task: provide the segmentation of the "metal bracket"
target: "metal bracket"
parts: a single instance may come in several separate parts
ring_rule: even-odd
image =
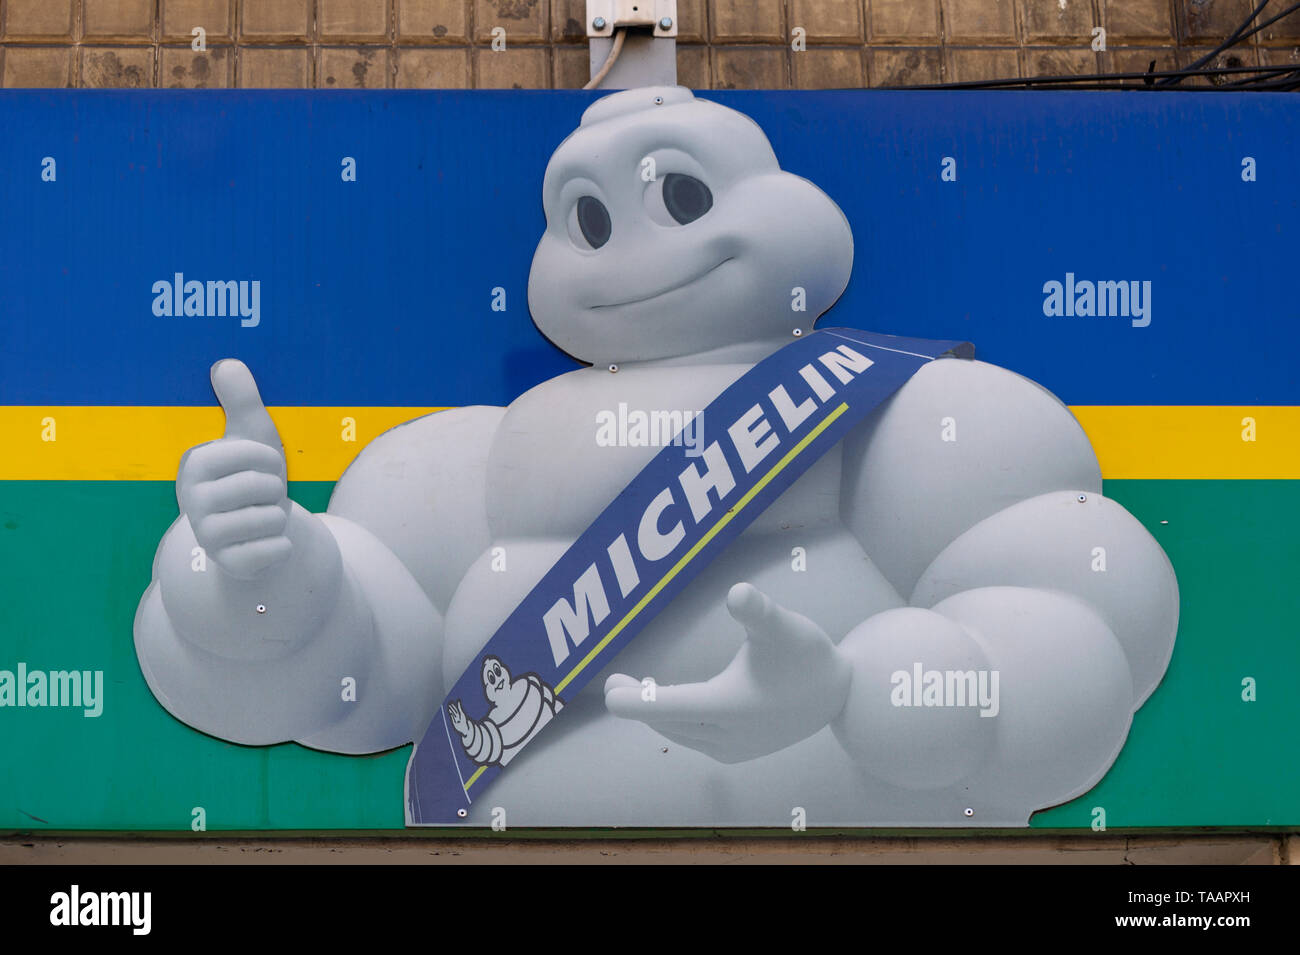
[[[621,31],[623,44],[620,55],[597,86],[603,89],[620,89],[656,85],[676,85],[676,38],[678,31],[676,0],[587,0],[587,34],[589,38],[590,76],[595,77],[612,53],[616,31]]]
[[[654,37],[661,38],[676,37],[678,33],[677,0],[586,0],[586,33],[589,38],[599,37],[612,38],[616,28],[650,28]]]

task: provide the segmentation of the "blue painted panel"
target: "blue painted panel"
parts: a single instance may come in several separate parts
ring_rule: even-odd
[[[385,405],[500,403],[574,364],[537,334],[525,309],[528,266],[543,223],[539,190],[546,161],[595,95],[582,92],[424,92],[416,93],[0,91],[0,404],[211,404],[206,367],[219,356],[239,354],[255,369],[268,404]],[[1291,288],[1300,188],[1290,168],[1300,151],[1300,103],[1291,97],[1241,94],[838,92],[702,93],[749,114],[766,130],[784,167],[812,179],[841,205],[855,230],[857,258],[850,289],[822,322],[915,336],[972,340],[982,356],[1041,381],[1070,404],[1296,404],[1300,398],[1294,359],[1270,341],[1285,340],[1297,315]],[[235,318],[156,318],[151,285],[178,272],[197,279],[261,281],[260,324],[246,329]],[[1136,329],[1124,318],[1044,317],[1044,282],[1083,279],[1152,281],[1151,325]],[[357,182],[342,182],[339,162],[347,155],[358,160]],[[939,180],[944,156],[957,159],[957,182]],[[57,182],[41,182],[41,159],[57,159]],[[1241,180],[1246,155],[1258,162],[1258,182]],[[491,289],[506,289],[507,311],[491,310]]]

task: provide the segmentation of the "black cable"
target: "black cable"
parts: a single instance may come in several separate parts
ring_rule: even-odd
[[[1280,65],[1266,67],[1250,66],[1205,68],[1198,70],[1158,71],[1094,74],[1071,74],[934,84],[893,87],[882,87],[886,89],[938,90],[943,89],[986,89],[1038,85],[1069,84],[1110,80],[1137,79],[1148,79],[1152,77],[1183,76],[1205,76],[1225,74],[1273,72],[1286,72],[1300,69],[1296,66]]]
[[[1300,66],[1292,65],[1211,67],[1206,65],[1240,43],[1300,9],[1300,2],[1293,3],[1282,11],[1252,27],[1251,25],[1267,6],[1270,0],[1262,0],[1232,34],[1210,52],[1181,70],[1155,71],[1155,61],[1142,73],[1076,74],[932,84],[885,88],[934,90],[1026,88],[1033,89],[1141,90],[1148,89],[1263,91],[1287,91],[1300,89]],[[1189,77],[1205,78],[1211,85],[1185,87],[1180,84]],[[1227,77],[1236,74],[1252,74],[1227,82]],[[1142,80],[1141,84],[1123,82],[1132,79]]]
[[[1251,88],[1257,83],[1266,82],[1271,82],[1282,79],[1286,74],[1300,72],[1300,66],[1275,66],[1271,67],[1261,67],[1257,70],[1270,76],[1250,77],[1221,84],[1224,88],[1240,89]]]
[[[1300,9],[1300,1],[1288,7],[1272,17],[1264,21],[1242,35],[1238,42],[1246,39],[1260,32],[1279,20],[1295,12]],[[1266,86],[1257,86],[1249,85],[1248,81],[1237,81],[1224,85],[1236,89],[1295,89],[1294,85],[1281,87],[1272,85]],[[1300,65],[1288,68],[1292,71],[1300,70]]]
[[[1240,39],[1245,39],[1264,29],[1286,16],[1300,8],[1300,3],[1295,3],[1280,13],[1258,25],[1248,32],[1244,34]]]
[[[1249,87],[1238,87],[1235,89],[1246,89],[1252,91],[1293,91],[1300,88],[1300,71],[1292,71],[1294,75],[1264,81]]]
[[[1212,51],[1191,64],[1187,69],[1196,70],[1211,62],[1219,55],[1234,46],[1241,38],[1241,34],[1245,31],[1268,4],[1271,0],[1262,0],[1246,20],[1241,23],[1233,34]],[[1172,80],[1167,82],[1163,82],[1157,85],[1175,85],[1181,80]]]

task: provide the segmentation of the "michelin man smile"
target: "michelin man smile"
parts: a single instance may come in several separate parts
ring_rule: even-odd
[[[596,442],[592,426],[607,409],[703,409],[759,362],[805,335],[845,290],[853,265],[852,230],[838,206],[811,182],[782,170],[764,133],[749,117],[678,88],[643,88],[598,99],[549,160],[541,194],[547,221],[530,268],[528,306],[541,335],[587,366],[538,385],[506,407],[455,407],[405,423],[372,441],[339,479],[326,512],[314,515],[287,498],[284,449],[247,366],[231,358],[211,368],[212,386],[226,414],[226,434],[185,454],[177,479],[180,516],[164,536],[134,625],[138,661],[155,696],[177,719],[219,738],[256,746],[290,741],[340,754],[372,753],[418,741],[434,720],[475,764],[509,766],[466,820],[483,825],[493,805],[507,806],[514,826],[786,826],[796,806],[817,826],[1026,826],[1031,813],[1087,792],[1105,773],[1123,747],[1133,715],[1163,678],[1178,624],[1178,585],[1166,555],[1137,520],[1103,495],[1100,468],[1086,436],[1065,405],[1036,383],[980,360],[931,360],[771,503],[589,684],[573,694],[485,651],[489,639],[569,547],[656,455],[655,442]],[[997,674],[997,706],[895,704],[896,674]],[[478,720],[478,689],[442,706],[446,693],[469,670],[492,708]],[[707,477],[712,422],[706,415],[699,475]],[[804,375],[805,394],[787,392],[792,407],[817,397],[816,382]],[[194,547],[204,547],[214,572],[190,572]],[[835,314],[835,325],[866,327],[871,317]],[[356,679],[355,701],[339,697],[340,677]],[[1089,555],[1104,546],[1110,570],[1094,571]],[[574,590],[572,627],[588,620]],[[943,420],[955,419],[959,440],[945,440]]]

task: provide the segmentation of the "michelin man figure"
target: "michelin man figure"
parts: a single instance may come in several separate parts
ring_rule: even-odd
[[[508,808],[512,825],[786,826],[799,808],[813,826],[1025,826],[1031,813],[1087,792],[1118,756],[1135,712],[1163,678],[1177,631],[1178,587],[1166,555],[1138,521],[1103,495],[1099,463],[1067,407],[1036,383],[978,360],[933,360],[791,486],[673,600],[598,678],[557,707],[546,688],[498,674],[484,688],[532,698],[549,725],[471,810],[468,822],[484,824],[493,805]],[[283,445],[247,367],[235,359],[216,363],[210,377],[226,416],[225,436],[186,452],[177,481],[180,516],[162,539],[134,627],[137,656],[151,691],[175,717],[209,734],[251,746],[289,741],[340,754],[374,753],[418,740],[461,672],[482,665],[482,648],[521,599],[658,449],[596,442],[595,421],[607,409],[698,409],[832,306],[848,283],[854,250],[848,222],[833,201],[810,182],[781,170],[767,138],[750,118],[679,88],[639,88],[597,100],[548,162],[542,191],[547,224],[531,265],[528,306],[542,335],[589,366],[542,383],[505,407],[459,407],[410,421],[373,440],[340,478],[325,514],[312,514],[287,498]],[[483,756],[506,753],[462,712],[454,732]],[[208,554],[208,572],[191,571],[195,546]],[[806,294],[806,311],[791,311],[793,289]],[[355,700],[338,690],[351,677]]]
[[[488,656],[483,661],[481,674],[485,696],[493,706],[483,721],[474,721],[466,715],[461,701],[457,700],[447,706],[451,725],[460,738],[465,752],[474,763],[505,766],[546,726],[563,707],[552,691],[536,674],[530,673],[516,680],[502,662],[494,656]]]

